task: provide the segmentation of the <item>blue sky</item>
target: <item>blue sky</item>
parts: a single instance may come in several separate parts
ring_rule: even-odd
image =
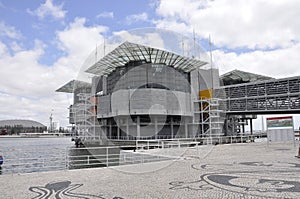
[[[221,74],[236,69],[271,76],[276,78],[299,75],[300,30],[300,1],[296,0],[254,0],[250,1],[240,0],[173,0],[61,0],[29,0],[25,1],[11,0],[0,0],[0,72],[2,77],[0,81],[0,103],[7,105],[0,108],[0,119],[9,119],[13,118],[26,119],[33,119],[47,124],[51,110],[53,110],[54,118],[65,126],[67,122],[67,108],[70,103],[70,96],[53,91],[69,80],[76,78],[81,65],[92,50],[110,36],[136,28],[155,27],[174,31],[193,38],[193,30],[197,40],[204,48],[208,49],[208,36],[212,36],[214,64],[219,68]]]
[[[137,17],[143,13],[148,12],[147,17],[151,17],[151,13],[155,13],[154,6],[151,6],[151,1],[145,1],[129,0],[125,2],[120,0],[106,1],[89,0],[91,1],[78,0],[74,1],[68,0],[63,2],[59,1],[47,1],[55,7],[57,7],[57,11],[50,11],[52,6],[49,6],[49,11],[37,11],[42,7],[43,1],[28,1],[25,3],[20,3],[20,1],[14,0],[10,1],[1,1],[0,8],[1,8],[0,17],[2,22],[9,26],[14,27],[19,36],[19,45],[29,49],[34,46],[34,40],[38,39],[42,41],[47,45],[46,52],[40,59],[40,63],[50,66],[59,56],[63,55],[64,52],[58,49],[55,43],[56,32],[64,30],[68,24],[72,22],[76,18],[86,18],[85,26],[93,26],[97,24],[109,27],[104,35],[109,37],[113,31],[117,31],[139,27],[153,27],[152,23]],[[2,41],[9,43],[13,41],[14,38],[4,37]]]

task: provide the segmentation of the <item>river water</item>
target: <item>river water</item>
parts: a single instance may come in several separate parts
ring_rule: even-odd
[[[131,146],[120,149],[118,146],[83,148],[85,147],[76,148],[70,137],[54,137],[48,138],[44,137],[36,138],[24,138],[16,137],[18,138],[0,137],[0,155],[2,155],[4,160],[2,165],[0,168],[0,174],[29,173],[35,172],[52,171],[71,169],[77,169],[98,167],[115,166],[122,164],[132,164],[165,160],[170,159],[170,158],[157,155],[129,153],[133,150]]]
[[[41,171],[45,171],[66,169],[66,165],[67,161],[66,159],[67,155],[72,148],[74,148],[74,142],[72,142],[70,137],[40,138],[0,138],[0,155],[2,155],[4,160],[3,164],[0,170],[0,174],[19,173],[24,173]]]

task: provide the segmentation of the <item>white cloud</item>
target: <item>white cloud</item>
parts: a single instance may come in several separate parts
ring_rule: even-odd
[[[95,17],[98,18],[114,18],[114,13],[112,12],[103,12],[99,14]]]
[[[0,42],[0,57],[1,57],[6,55],[8,50],[7,49],[6,45],[4,43]]]
[[[67,113],[66,109],[68,106],[68,99],[65,97],[58,100],[56,99],[58,94],[54,92],[60,83],[61,84],[64,78],[71,78],[72,71],[70,70],[66,73],[65,73],[67,66],[53,67],[47,67],[38,63],[39,58],[44,54],[45,45],[36,39],[34,49],[21,50],[11,55],[8,53],[3,53],[0,59],[0,65],[5,67],[0,67],[1,78],[0,81],[0,103],[5,105],[0,108],[1,119],[32,119],[45,124],[52,108],[54,107],[55,111],[60,113],[65,112],[56,119],[62,120],[63,124],[67,124]],[[1,46],[6,46],[0,42]],[[7,47],[3,49],[7,51]]]
[[[84,18],[77,18],[63,30],[56,32],[57,37],[56,39],[60,49],[64,51],[65,56],[61,57],[51,66],[44,66],[38,61],[44,54],[47,47],[43,42],[36,40],[33,49],[25,49],[19,48],[18,42],[12,42],[10,48],[15,47],[16,51],[9,53],[8,46],[0,41],[0,66],[0,72],[1,76],[0,83],[0,103],[5,105],[0,107],[0,119],[10,119],[14,118],[25,119],[33,119],[42,123],[48,122],[51,109],[54,109],[53,113],[55,121],[59,121],[64,125],[68,124],[67,118],[68,112],[67,108],[70,104],[71,95],[63,93],[55,93],[55,90],[66,83],[70,80],[76,78],[81,65],[88,54],[94,49],[96,44],[103,41],[102,33],[108,29],[101,26],[86,26]]]
[[[45,95],[49,91],[40,88],[46,85],[41,78],[41,75],[47,73],[51,73],[51,69],[41,66],[38,62],[39,58],[44,52],[45,47],[43,43],[37,40],[36,39],[34,48],[29,50],[22,50],[12,55],[6,52],[0,59],[0,65],[5,66],[0,69],[2,76],[0,80],[0,90],[6,93],[18,95],[26,95],[37,94],[37,97]],[[33,86],[38,85],[40,86]]]
[[[130,15],[126,17],[126,23],[130,25],[130,24],[135,23],[139,21],[146,21],[148,20],[148,16],[147,13],[144,12],[139,14]]]
[[[118,32],[114,32],[114,35],[115,37],[119,37],[122,42],[127,41],[139,44],[146,45],[158,48],[165,48],[165,45],[163,40],[159,34],[153,33],[148,33],[140,35],[141,34],[136,34],[133,32],[124,31],[120,31]],[[139,32],[143,32],[143,29],[139,29]],[[147,31],[147,29],[144,30]]]
[[[183,22],[179,22],[173,19],[167,19],[165,20],[159,20],[155,21],[154,19],[153,23],[157,25],[155,26],[158,28],[171,30],[175,32],[181,33],[182,34],[186,34],[192,31],[192,27],[189,25]]]
[[[43,19],[47,16],[50,16],[54,18],[55,19],[63,19],[65,16],[67,12],[68,11],[63,10],[63,4],[58,5],[54,5],[53,2],[53,0],[46,0],[45,3],[40,5],[36,10],[32,11],[28,9],[27,10],[28,13],[34,15],[38,16],[39,19]]]
[[[101,26],[96,25],[91,27],[85,27],[86,18],[76,18],[73,22],[69,24],[65,30],[56,33],[57,37],[57,41],[59,48],[68,54],[67,60],[64,58],[58,61],[58,63],[68,61],[76,64],[72,66],[77,68],[76,72],[80,71],[84,71],[89,66],[82,66],[84,62],[91,63],[85,59],[92,59],[88,55],[92,53],[93,50],[95,50],[96,46],[104,42],[104,37],[100,34],[108,31],[107,27]],[[81,78],[82,81],[86,77],[75,77],[77,78]],[[82,73],[78,75],[83,75]],[[81,65],[81,69],[79,69]],[[87,75],[89,74],[84,74]]]
[[[15,27],[7,25],[4,21],[0,21],[0,36],[9,37],[7,38],[16,39],[20,39],[22,35],[21,34]]]
[[[197,34],[203,38],[207,38],[210,33],[215,39],[215,45],[220,46],[224,46],[232,48],[241,47],[245,47],[253,49],[271,47],[269,48],[282,47],[286,47],[292,45],[294,41],[300,41],[300,22],[298,19],[300,16],[300,2],[296,0],[285,1],[283,0],[274,1],[270,0],[257,0],[249,1],[237,0],[233,2],[230,0],[206,1],[184,0],[173,1],[161,0],[156,12],[164,18],[157,22],[158,26],[169,27],[166,21],[170,21],[171,18],[179,23],[185,23],[190,27],[195,29]]]
[[[265,51],[259,50],[251,52],[239,54],[233,52],[229,53],[224,53],[223,51],[219,50],[213,52],[213,56],[217,66],[219,67],[221,74],[236,69],[250,72],[260,74],[277,78],[282,78],[292,76],[296,76],[300,74],[300,66],[299,68],[300,59],[299,55],[300,49],[300,43],[291,47],[286,48],[282,49],[269,51]]]
[[[10,44],[10,48],[15,52],[18,52],[22,50],[21,44],[20,46],[16,41],[14,41]]]
[[[100,41],[102,43],[104,39],[99,33],[103,33],[107,31],[107,27],[101,26],[95,25],[97,26],[87,27],[85,26],[86,20],[85,18],[75,18],[75,20],[66,27],[63,31],[59,31],[56,33],[57,35],[58,42],[61,49],[71,55],[80,56],[79,59],[81,59],[85,57],[94,49],[95,49],[96,43],[97,45]]]
[[[0,107],[1,119],[29,119],[33,120],[38,121],[48,126],[48,123],[51,110],[54,116],[54,121],[60,121],[63,125],[67,125],[67,118],[66,111],[68,103],[68,96],[63,95],[55,93],[50,97],[41,98],[37,99],[32,99],[20,96],[12,95],[8,94],[0,93],[0,103],[6,105]]]
[[[165,18],[182,19],[189,19],[191,14],[199,10],[202,6],[206,5],[206,1],[200,0],[180,0],[176,1],[160,0],[160,2],[157,8],[157,13]]]
[[[162,18],[154,22],[157,27],[171,29],[182,33],[191,35],[194,29],[198,37],[208,39],[209,34],[213,39],[214,46],[220,49],[213,52],[214,57],[220,70],[221,74],[234,69],[238,69],[279,78],[300,75],[300,70],[299,66],[300,60],[299,56],[300,46],[300,21],[298,20],[300,17],[300,1],[294,0],[287,1],[283,0],[258,0],[248,1],[238,0],[234,1],[228,0],[219,0],[215,1],[201,0],[180,0],[174,1],[160,0],[155,12]],[[224,47],[227,49],[225,52]]]

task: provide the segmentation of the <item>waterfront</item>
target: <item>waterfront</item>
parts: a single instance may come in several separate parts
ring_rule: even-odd
[[[182,150],[182,154],[180,159],[169,160],[165,161],[119,166],[115,167],[71,170],[13,175],[1,175],[0,179],[3,183],[0,188],[2,198],[72,198],[76,197],[81,198],[168,198],[211,198],[215,199],[220,198],[242,198],[246,199],[261,198],[300,198],[300,180],[299,176],[300,168],[300,160],[294,157],[298,149],[293,143],[277,143],[269,144],[261,142],[259,143],[228,144],[212,146],[214,147],[208,152],[209,147],[202,146],[168,150]]]
[[[18,173],[24,173],[42,171],[58,170],[65,169],[66,156],[68,152],[74,145],[70,137],[64,137],[42,138],[6,138],[0,138],[0,154],[3,156],[4,160],[1,171],[1,174]]]
[[[123,150],[118,146],[111,146],[87,147],[89,148],[82,147],[76,148],[69,137],[61,138],[7,138],[0,139],[0,154],[2,154],[4,158],[4,162],[1,168],[1,174],[32,173],[36,172],[65,170],[76,169],[112,166],[150,162],[162,161],[164,160],[173,159],[163,154],[164,155],[144,153],[142,149],[140,153],[132,151],[132,146],[123,146],[122,148],[127,150]],[[186,144],[182,143],[183,147]],[[165,147],[170,147],[165,144]]]
[[[76,148],[70,137],[34,138],[18,138],[0,137],[0,153],[4,158],[4,163],[0,170],[0,174],[26,173],[75,169],[112,166],[150,162],[161,161],[174,158],[174,153],[168,149],[173,148],[184,148],[196,143],[185,140],[173,142],[162,140],[156,143],[145,142],[141,141],[136,146],[139,152],[134,152],[133,146],[122,147],[116,146],[89,147],[89,148],[82,147]],[[242,138],[238,139],[229,137],[223,138],[232,142],[229,143],[235,143],[240,142]],[[155,150],[142,150],[151,148],[164,149],[157,154]],[[256,138],[254,142],[264,142],[266,138]],[[251,140],[251,138],[246,136],[243,140]],[[180,154],[176,154],[175,157],[180,156]],[[150,153],[150,151],[154,151],[155,153]]]

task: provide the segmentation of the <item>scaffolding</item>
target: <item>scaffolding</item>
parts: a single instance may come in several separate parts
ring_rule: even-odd
[[[202,99],[194,101],[194,107],[198,110],[194,110],[194,121],[193,123],[198,125],[197,137],[206,138],[208,138],[219,137],[223,135],[223,128],[224,120],[223,116],[224,112],[220,107],[222,102],[222,99],[214,98],[209,98],[205,99]],[[211,138],[210,141],[211,143]]]
[[[101,141],[100,126],[97,119],[97,98],[87,93],[80,93],[76,95],[79,97],[79,103],[74,104],[72,108],[73,109],[74,119],[75,124],[77,133],[79,137],[84,139],[85,142],[98,140],[99,142]]]

